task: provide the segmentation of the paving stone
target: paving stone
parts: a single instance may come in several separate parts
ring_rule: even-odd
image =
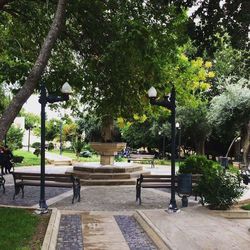
[[[24,189],[24,198],[21,198],[21,190],[20,192],[15,198],[15,200],[13,200],[14,189],[14,185],[9,185],[5,187],[5,194],[3,194],[0,189],[0,204],[4,205],[25,206],[31,206],[35,205],[39,203],[40,193],[40,187],[25,186]],[[59,195],[65,192],[69,191],[69,189],[67,188],[63,188],[45,187],[45,196],[46,200]]]
[[[82,250],[83,248],[83,240],[82,233],[81,216],[79,215],[62,215],[61,217],[57,241],[57,245],[56,249],[59,250]]]
[[[114,217],[128,245],[131,250],[156,250],[157,248],[152,241],[147,235],[145,232],[137,222],[133,216],[121,215],[115,215]]]

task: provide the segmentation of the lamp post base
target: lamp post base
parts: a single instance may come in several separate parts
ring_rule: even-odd
[[[167,211],[169,213],[176,213],[180,212],[180,209],[177,208],[176,202],[173,202],[172,204],[171,200]]]
[[[48,213],[48,207],[45,200],[40,200],[39,203],[39,207],[36,211],[37,214],[44,214]]]

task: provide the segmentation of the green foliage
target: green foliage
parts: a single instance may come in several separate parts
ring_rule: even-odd
[[[11,208],[0,208],[0,239],[1,237],[0,245],[0,249],[23,249],[24,247],[28,247],[29,242],[32,238],[36,231],[36,227],[41,219],[30,212],[23,209]]]
[[[235,174],[228,171],[227,172],[221,171],[210,171],[204,173],[201,178],[197,188],[199,193],[201,194],[204,199],[204,202],[208,204],[211,209],[220,209],[222,210],[230,208],[241,196],[243,193],[244,188],[240,184],[240,179],[238,174]]]
[[[40,148],[41,147],[41,143],[39,142],[34,142],[31,146],[31,147],[36,148]]]
[[[99,117],[103,116],[131,118],[134,113],[142,113],[143,105],[148,101],[145,97],[145,90],[155,83],[160,81],[162,77],[161,70],[168,58],[175,58],[177,46],[185,41],[186,37],[184,31],[185,22],[187,17],[184,11],[178,11],[172,6],[163,1],[159,2],[150,1],[144,2],[139,0],[129,1],[78,1],[70,6],[69,22],[67,24],[67,32],[71,35],[64,41],[66,46],[72,45],[74,52],[71,56],[52,61],[51,68],[59,67],[47,78],[54,78],[59,75],[59,70],[65,71],[65,66],[73,68],[71,75],[72,80],[75,84],[78,91],[81,95],[80,103],[86,103],[85,109],[95,111]],[[74,67],[72,67],[73,57],[78,54]],[[75,109],[79,109],[79,105],[75,105]],[[70,63],[65,63],[65,60]]]
[[[36,115],[32,113],[22,111],[20,112],[20,116],[21,116],[25,118],[25,129],[32,129],[38,126],[39,123],[40,125],[40,116]]]
[[[211,102],[210,109],[208,114],[208,118],[212,126],[218,130],[223,134],[234,133],[238,131],[248,123],[250,119],[250,97],[249,80],[241,79],[235,83],[231,84],[231,78],[228,78],[222,93],[219,95],[214,97]]]
[[[201,174],[205,174],[205,173],[210,171],[210,170],[218,168],[218,166],[214,166],[214,162],[210,160],[208,160],[205,156],[199,155],[191,155],[191,156],[184,160],[185,161],[181,163],[179,169],[179,173],[184,174],[184,173]]]
[[[37,154],[37,156],[30,152],[22,150],[16,150],[12,152],[14,153],[13,154],[18,157],[23,158],[23,161],[22,162],[17,164],[17,166],[27,166],[40,165],[40,156],[39,158]],[[40,150],[39,148],[38,150]]]
[[[13,150],[17,149],[22,148],[22,140],[24,132],[19,128],[18,128],[13,125],[12,125],[9,130],[7,134],[7,141],[9,148],[11,148]]]
[[[250,203],[242,206],[240,207],[245,210],[250,210]]]
[[[48,145],[48,150],[50,151],[54,149],[54,145],[51,141]]]
[[[41,149],[40,148],[36,148],[33,153],[33,154],[37,156],[37,159],[38,157],[41,153]]]
[[[13,162],[16,163],[22,163],[22,162],[24,158],[23,156],[18,156],[14,155],[13,158]]]

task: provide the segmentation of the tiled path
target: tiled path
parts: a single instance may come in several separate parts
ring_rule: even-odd
[[[66,214],[62,215],[60,223],[57,244],[57,250],[91,250],[130,250],[155,250],[157,249],[153,242],[151,241],[143,230],[132,216],[127,214],[123,215],[116,215],[109,213],[89,213],[85,212],[80,214]]]

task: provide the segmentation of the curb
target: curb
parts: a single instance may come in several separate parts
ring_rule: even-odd
[[[171,250],[173,249],[170,245],[168,241],[164,236],[159,230],[158,228],[153,225],[153,224],[148,218],[142,211],[136,210],[136,213],[133,215],[136,220],[141,226],[147,234],[157,247],[158,249],[165,250]]]
[[[57,239],[59,229],[59,225],[61,217],[61,215],[60,211],[56,208],[52,208],[52,212],[50,218],[47,228],[46,232],[42,246],[41,250],[54,250],[56,249]]]
[[[222,211],[218,210],[210,210],[210,213],[216,215],[218,215],[225,218],[232,219],[250,219],[250,211],[243,211],[239,209],[237,209],[235,210]]]

